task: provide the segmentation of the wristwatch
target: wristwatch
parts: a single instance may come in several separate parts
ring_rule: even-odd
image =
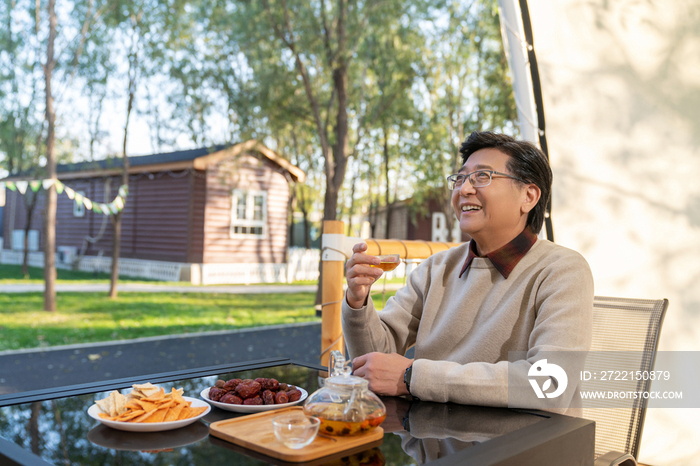
[[[410,395],[410,387],[412,372],[412,365],[406,369],[404,376],[404,383],[406,386],[406,388]]]

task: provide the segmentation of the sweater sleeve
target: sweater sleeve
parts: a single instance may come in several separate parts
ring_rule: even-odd
[[[359,309],[354,309],[349,306],[345,297],[342,303],[342,326],[344,335],[349,352],[351,358],[371,352],[395,353],[404,354],[415,342],[424,302],[424,290],[427,289],[430,273],[430,259],[422,263],[410,275],[406,285],[398,291],[394,297],[389,298],[383,310],[377,312],[370,296],[366,305]]]
[[[535,321],[529,338],[527,351],[520,359],[510,362],[503,360],[495,363],[475,362],[460,364],[456,362],[419,359],[414,362],[411,389],[412,394],[424,400],[465,404],[502,407],[509,406],[509,385],[515,392],[522,390],[533,393],[528,378],[528,371],[532,365],[552,352],[573,352],[578,355],[565,369],[570,380],[583,366],[581,355],[590,348],[592,331],[593,278],[589,266],[583,257],[571,250],[544,267],[536,277],[535,291],[528,304],[535,307]],[[560,405],[571,405],[577,395],[577,383],[573,379],[565,394],[558,401]],[[521,406],[548,409],[541,406]],[[503,359],[508,358],[509,354],[503,354]]]

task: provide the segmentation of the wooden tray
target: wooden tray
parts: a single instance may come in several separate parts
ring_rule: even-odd
[[[304,462],[344,452],[349,454],[363,450],[357,448],[375,442],[372,446],[378,446],[377,441],[383,439],[384,432],[382,428],[378,427],[369,432],[358,435],[343,437],[334,437],[318,435],[310,445],[298,450],[288,448],[278,441],[274,435],[272,425],[272,418],[284,413],[303,412],[303,408],[297,406],[284,409],[269,411],[215,422],[209,425],[210,435],[274,458],[289,462]]]

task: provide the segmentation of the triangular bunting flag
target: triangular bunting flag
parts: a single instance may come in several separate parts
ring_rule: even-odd
[[[108,204],[99,204],[100,206],[101,211],[106,215],[108,215],[110,214],[109,209],[107,205]]]
[[[42,185],[42,182],[37,180],[34,180],[29,182],[30,187],[33,192],[37,192]]]
[[[16,191],[16,186],[14,182],[8,181],[6,184],[7,188],[11,190],[12,191]]]
[[[24,195],[28,186],[28,182],[26,181],[17,181],[16,184],[18,191],[23,195]]]
[[[83,198],[85,197],[81,194],[76,192],[75,195],[75,200],[78,205],[83,203]]]
[[[66,186],[65,189],[66,195],[67,195],[69,199],[73,200],[75,197],[75,191],[69,187]]]
[[[92,210],[92,207],[93,205],[91,200],[87,198],[83,198],[83,203],[88,210]]]
[[[64,187],[63,183],[58,180],[56,180],[55,183],[57,194],[62,194]]]
[[[110,203],[108,206],[110,211],[112,212],[112,214],[116,215],[119,211],[114,203]]]
[[[56,181],[55,179],[45,179],[43,180],[42,181],[42,185],[44,190],[48,190]]]
[[[121,186],[120,187],[118,193],[122,198],[126,198],[128,195],[128,185],[123,185]]]
[[[99,213],[103,213],[103,212],[99,204],[93,204],[92,208],[93,212]]]
[[[113,202],[116,207],[120,210],[121,210],[124,208],[124,204],[123,199],[121,196],[117,196]]]

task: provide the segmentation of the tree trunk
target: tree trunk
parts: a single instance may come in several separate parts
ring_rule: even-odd
[[[305,248],[307,249],[311,249],[310,230],[310,223],[307,210],[302,210],[304,226],[305,238]]]
[[[348,82],[347,71],[347,63],[344,58],[340,58],[341,64],[333,71],[333,78],[338,100],[338,108],[335,129],[336,143],[333,149],[333,168],[331,176],[327,176],[326,181],[326,193],[324,201],[324,220],[336,220],[337,216],[338,196],[340,188],[343,182],[347,166],[348,127],[347,112],[347,86]],[[342,28],[342,22],[339,18],[338,34],[340,36]]]
[[[338,102],[335,126],[336,145],[331,149],[327,135],[327,126],[321,116],[319,104],[313,92],[309,75],[294,41],[294,36],[289,19],[289,13],[285,2],[284,7],[285,24],[278,24],[274,19],[269,2],[263,0],[264,9],[269,17],[275,34],[286,46],[294,56],[296,66],[303,81],[305,92],[309,101],[316,126],[325,162],[326,188],[324,199],[324,220],[335,220],[337,216],[338,193],[343,181],[346,169],[348,136],[347,105],[348,60],[346,42],[345,22],[347,11],[347,3],[343,0],[338,0],[338,17],[335,23],[337,42],[337,49],[332,51],[330,46],[326,47],[326,59],[333,68],[332,72],[334,93],[338,98]],[[316,302],[318,310],[321,298],[321,284],[319,279]],[[319,261],[319,276],[322,272],[322,261]]]
[[[31,200],[29,205],[25,204],[26,210],[26,217],[27,219],[25,227],[24,236],[24,251],[23,258],[22,273],[25,279],[29,278],[28,264],[29,252],[29,242],[28,238],[31,228],[34,210],[35,209],[38,197],[38,192],[32,192],[31,196]]]
[[[122,213],[120,210],[113,218],[112,227],[113,225],[113,241],[112,260],[110,278],[110,289],[109,296],[112,300],[118,298],[117,284],[118,278],[119,260],[120,250],[121,228],[122,225],[121,220]]]
[[[41,402],[32,402],[30,406],[30,418],[28,422],[28,428],[30,439],[30,447],[33,454],[40,455],[40,433],[38,423],[41,410]]]
[[[47,60],[44,68],[46,103],[45,113],[47,122],[46,157],[47,161],[46,168],[47,179],[56,180],[56,163],[54,151],[55,135],[55,112],[53,106],[53,100],[51,84],[53,70],[55,65],[54,54],[54,46],[57,22],[55,10],[55,0],[48,0],[49,32],[47,51]],[[55,259],[55,228],[57,195],[55,185],[51,184],[46,194],[46,204],[44,220],[44,278],[45,282],[44,299],[44,310],[51,312],[56,311],[56,297],[55,282],[56,278]]]
[[[138,59],[137,52],[133,50],[129,59],[129,93],[126,118],[124,130],[122,158],[123,160],[122,181],[121,185],[128,188],[129,178],[129,159],[127,155],[127,143],[129,122],[136,90],[136,78]],[[113,229],[113,243],[109,298],[116,299],[118,295],[117,287],[118,277],[123,209],[112,217]],[[132,46],[135,47],[136,36],[134,35]],[[125,197],[124,202],[124,209],[127,201]]]
[[[288,235],[288,239],[287,243],[289,248],[294,247],[294,212],[296,201],[296,187],[291,179],[289,179],[290,188],[289,193],[290,193],[288,203],[288,216],[289,222]]]
[[[353,236],[353,219],[355,208],[355,197],[357,178],[356,176],[352,178],[350,198],[350,203],[348,215],[348,223],[347,230],[349,236]],[[361,229],[361,222],[360,227]]]
[[[386,128],[383,128],[383,134],[384,138],[383,145],[384,170],[385,178],[385,229],[384,236],[387,240],[390,236],[389,232],[390,230],[390,225],[392,209],[392,205],[390,201],[390,188],[389,165],[388,132]]]

